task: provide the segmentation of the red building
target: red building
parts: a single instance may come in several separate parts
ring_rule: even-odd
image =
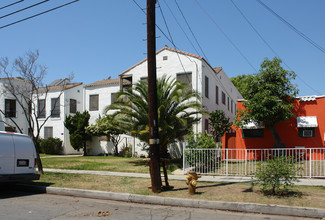
[[[287,121],[277,123],[275,127],[282,141],[286,148],[325,148],[325,96],[306,96],[295,98],[293,114],[296,115]],[[251,123],[241,128],[233,127],[233,132],[225,134],[222,140],[223,144],[222,149],[266,149],[274,147],[275,143],[270,131],[262,124],[255,123]],[[243,109],[243,100],[237,102],[238,109]]]

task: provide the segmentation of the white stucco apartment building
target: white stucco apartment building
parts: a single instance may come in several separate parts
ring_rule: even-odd
[[[211,112],[217,109],[224,111],[226,116],[233,120],[236,114],[236,100],[243,98],[236,88],[229,79],[221,67],[214,68],[203,58],[199,56],[182,51],[174,49],[168,47],[164,47],[156,53],[157,67],[157,79],[165,75],[174,78],[190,85],[192,89],[200,93],[202,97],[200,101],[207,111]],[[119,75],[121,83],[128,84],[124,82],[130,82],[134,84],[139,81],[147,79],[147,59],[144,59]],[[196,132],[201,132],[206,130],[206,116],[201,115],[202,119],[195,129]]]
[[[120,74],[118,79],[106,79],[97,81],[87,85],[80,83],[70,83],[63,85],[59,84],[67,82],[58,80],[43,90],[44,93],[37,98],[38,105],[35,110],[41,115],[40,123],[46,122],[41,131],[41,138],[52,137],[57,137],[63,140],[64,150],[63,154],[83,153],[75,151],[71,146],[69,139],[69,132],[64,126],[65,115],[73,114],[77,111],[82,112],[86,110],[90,113],[90,118],[89,125],[94,124],[99,117],[104,115],[104,109],[114,101],[116,93],[122,89],[130,87],[139,81],[147,79],[147,59],[144,59]],[[211,112],[217,109],[224,111],[226,116],[232,120],[235,117],[237,100],[243,98],[231,82],[221,67],[214,68],[202,57],[182,51],[174,49],[168,47],[164,47],[156,53],[157,67],[157,79],[165,75],[169,77],[174,78],[190,85],[192,89],[201,94],[200,101],[207,111]],[[94,137],[87,144],[88,154],[95,155],[106,153],[113,153],[113,148],[112,143],[98,137]],[[119,147],[131,146],[134,155],[147,154],[142,149],[142,143],[135,138],[125,135],[122,140]],[[203,119],[193,128],[194,132],[203,132],[208,129],[208,120],[207,116],[201,115],[197,116]],[[3,98],[1,97],[0,102],[1,108],[5,107]],[[0,130],[3,129],[0,122]],[[39,111],[44,108],[46,111]]]
[[[157,71],[157,79],[165,75],[168,77],[174,78],[188,84],[202,96],[200,101],[207,111],[211,112],[215,110],[223,110],[226,116],[233,120],[236,114],[236,104],[237,100],[243,98],[236,88],[231,82],[221,67],[214,68],[203,58],[199,56],[182,51],[174,49],[168,47],[164,47],[156,53]],[[122,88],[128,87],[132,84],[134,84],[141,80],[146,80],[148,75],[147,70],[147,59],[144,59],[120,74],[120,84]],[[202,119],[194,128],[194,132],[203,132],[209,129],[208,120],[207,116],[203,115],[199,115]],[[144,153],[141,149],[141,144],[136,139],[133,151],[138,154]]]
[[[38,117],[39,124],[44,124],[40,132],[40,137],[45,138],[49,137],[60,138],[63,142],[63,154],[74,154],[79,152],[75,150],[71,147],[69,136],[69,131],[65,128],[64,123],[65,118],[67,115],[74,114],[78,111],[82,113],[84,109],[83,96],[83,83],[70,83],[68,84],[50,86],[43,88],[39,89],[38,93],[38,97],[34,96],[36,100],[33,102],[38,104],[34,110],[37,111],[36,114]]]

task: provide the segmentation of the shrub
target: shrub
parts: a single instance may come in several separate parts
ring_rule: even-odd
[[[121,150],[120,149],[119,155],[122,157],[132,157],[132,147],[130,146],[126,147],[125,144]]]
[[[301,168],[297,168],[295,163],[292,159],[292,157],[279,156],[272,159],[268,159],[266,162],[258,164],[256,173],[255,174],[256,184],[262,187],[262,191],[264,194],[277,195],[283,195],[288,192],[289,188],[293,187],[294,181],[298,181],[296,174]]]
[[[215,165],[220,159],[220,158],[218,154],[215,150],[211,151],[207,150],[210,149],[215,149],[216,147],[216,143],[215,143],[212,135],[205,133],[196,133],[198,134],[191,133],[187,138],[187,144],[186,148],[190,149],[194,149],[190,151],[185,153],[185,156],[186,160],[189,164],[197,169],[197,168],[201,171],[207,172],[212,171],[215,169]]]
[[[38,141],[40,141],[40,149],[42,153],[49,154],[60,154],[63,150],[62,143],[63,143],[61,139],[57,138],[54,138],[50,137],[46,139],[42,139]]]

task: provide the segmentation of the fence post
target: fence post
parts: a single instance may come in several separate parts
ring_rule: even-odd
[[[226,149],[226,176],[228,176],[228,150],[230,149]]]
[[[312,157],[311,152],[311,147],[309,150],[309,154],[310,166],[310,170],[309,168],[310,174],[310,179],[312,176],[312,168],[311,165],[312,167],[311,159],[312,159],[311,155]]]
[[[248,172],[247,169],[247,149],[245,149],[245,175],[246,177]]]

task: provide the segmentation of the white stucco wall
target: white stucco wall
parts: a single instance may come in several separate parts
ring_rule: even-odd
[[[11,118],[19,125],[19,126],[23,133],[24,134],[28,134],[28,125],[23,109],[20,105],[17,100],[16,101],[16,117]],[[5,111],[5,99],[16,99],[9,91],[6,90],[4,86],[9,81],[6,79],[0,79],[0,108],[4,113]],[[4,115],[0,113],[0,121],[4,121],[5,122],[0,122],[0,131],[4,131],[8,124],[12,126],[17,128],[17,126],[12,122],[10,118],[6,118],[5,115]],[[14,86],[19,88],[20,90],[24,90],[29,91],[31,88],[30,84],[27,83],[22,80],[13,80],[11,81]],[[18,99],[22,99],[22,97],[18,95]],[[27,104],[23,107],[27,108]],[[18,128],[16,132],[19,132]]]
[[[92,87],[85,87],[85,98],[84,96],[85,104],[85,110],[89,111],[91,117],[89,123],[90,125],[94,124],[99,117],[104,115],[104,111],[107,106],[111,104],[111,95],[112,93],[116,93],[120,90],[119,84],[113,84],[111,85],[107,85]],[[90,111],[89,105],[90,103],[89,99],[90,95],[99,95],[98,111]]]
[[[96,123],[96,121],[99,117],[100,116],[105,116],[104,111],[106,107],[112,103],[111,96],[112,93],[117,93],[120,89],[120,88],[119,84],[111,84],[109,85],[103,85],[99,86],[85,87],[84,94],[84,102],[85,110],[89,111],[90,116],[89,125],[92,125]],[[88,152],[91,155],[96,155],[106,153],[113,153],[113,146],[112,142],[102,141],[101,142],[99,137],[92,137],[92,140],[87,142]],[[98,110],[94,111],[90,111],[89,104],[90,106],[90,95],[98,95]]]

